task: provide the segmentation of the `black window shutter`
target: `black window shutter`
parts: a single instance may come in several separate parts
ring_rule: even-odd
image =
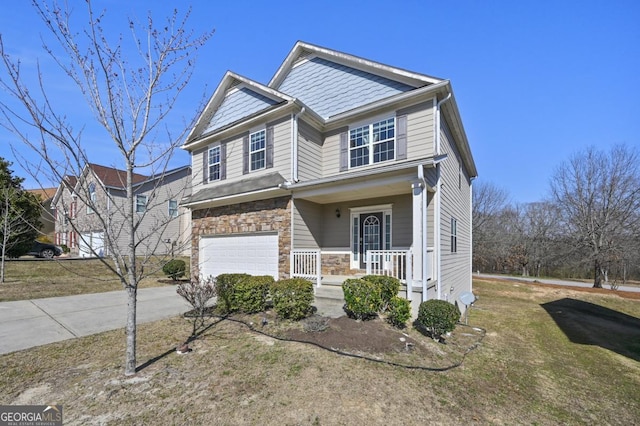
[[[243,138],[243,174],[245,174],[249,173],[249,137],[248,135]]]
[[[407,115],[401,115],[396,117],[397,133],[396,147],[397,151],[397,160],[403,160],[407,159]]]
[[[203,184],[207,184],[208,182],[208,148],[206,148],[203,153],[203,157],[202,161],[203,167]]]
[[[348,141],[347,132],[342,132],[340,135],[340,172],[348,170],[349,157],[348,153]]]
[[[222,143],[220,147],[220,180],[222,180],[226,179],[226,169],[227,159],[226,157],[227,147],[226,143]]]
[[[273,168],[274,143],[274,130],[273,126],[271,126],[266,128],[266,168]]]

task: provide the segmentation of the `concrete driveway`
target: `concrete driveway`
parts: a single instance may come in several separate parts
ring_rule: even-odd
[[[90,294],[0,303],[0,354],[7,353],[54,342],[98,333],[124,327],[126,322],[126,294],[123,290],[104,293]],[[162,319],[184,313],[191,308],[177,293],[174,285],[164,287],[138,289],[137,318],[138,324]]]

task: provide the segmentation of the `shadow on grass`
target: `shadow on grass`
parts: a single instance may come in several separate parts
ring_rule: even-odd
[[[163,353],[152,358],[135,368],[137,373],[152,365],[162,359],[173,353],[178,349],[174,346]],[[213,322],[205,327],[201,328],[197,333],[189,337],[184,343],[188,344],[192,342],[219,323],[226,319],[226,315],[222,317],[219,317]]]
[[[541,305],[565,334],[573,343],[589,345],[596,345],[637,361],[640,361],[640,319],[602,306],[583,301],[568,298],[564,298],[555,301],[546,303]]]

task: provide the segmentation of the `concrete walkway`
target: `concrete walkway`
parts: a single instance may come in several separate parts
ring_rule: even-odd
[[[63,340],[95,334],[124,327],[126,322],[126,294],[123,290],[105,293],[89,294],[0,303],[0,354],[8,353]],[[138,289],[137,318],[138,324],[154,321],[181,314],[189,310],[189,306],[176,292],[175,286]]]
[[[532,277],[513,276],[479,273],[481,274],[474,273],[472,277],[485,278],[490,278],[517,281],[537,282],[543,284],[547,284],[574,287],[592,288],[594,284],[588,283],[555,279],[548,279]],[[630,286],[621,286],[616,289],[620,291],[640,292],[640,287]],[[611,289],[610,285],[603,284],[603,289]]]

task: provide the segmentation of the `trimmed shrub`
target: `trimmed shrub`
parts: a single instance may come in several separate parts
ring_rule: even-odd
[[[69,247],[67,245],[63,244],[60,245],[60,246],[64,254],[65,253],[69,253],[70,251]]]
[[[418,325],[424,327],[434,340],[441,340],[443,334],[453,331],[459,319],[461,314],[457,306],[443,300],[432,299],[421,303],[419,307],[418,317],[416,321]]]
[[[218,309],[223,313],[229,313],[238,310],[237,304],[235,301],[235,288],[240,281],[251,276],[247,274],[237,274],[221,274],[216,277],[216,282],[215,287],[218,303]]]
[[[378,312],[382,309],[383,305],[381,294],[381,286],[375,283],[361,279],[346,279],[342,285],[345,302],[345,310],[350,317],[357,319],[369,319],[376,316]]]
[[[162,269],[164,274],[171,278],[171,279],[175,281],[179,278],[183,277],[185,275],[186,267],[185,261],[178,259],[172,259],[164,265]]]
[[[407,322],[411,317],[411,305],[409,300],[395,296],[389,300],[387,311],[387,320],[392,326],[400,328],[404,328]]]
[[[313,282],[301,278],[283,279],[272,283],[270,289],[275,311],[279,317],[292,320],[299,320],[305,318],[310,314],[312,305],[314,299]]]
[[[401,283],[398,279],[390,276],[378,275],[368,275],[361,278],[364,280],[376,284],[380,286],[381,298],[383,303],[382,310],[386,307],[392,298],[397,296],[400,289]]]
[[[235,304],[240,311],[247,313],[261,312],[266,310],[266,303],[270,285],[274,282],[273,276],[249,276],[238,281],[235,286],[233,296]]]

